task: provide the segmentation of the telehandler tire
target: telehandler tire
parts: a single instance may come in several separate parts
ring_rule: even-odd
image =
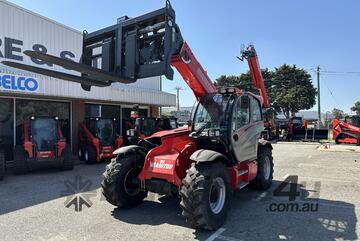
[[[215,230],[221,226],[225,222],[232,195],[232,190],[230,186],[230,179],[228,171],[225,165],[220,162],[207,162],[203,163],[193,163],[190,169],[187,170],[187,174],[183,181],[183,185],[180,191],[181,201],[180,205],[182,209],[182,214],[190,225],[196,228],[200,228],[210,230]]]
[[[0,149],[0,181],[4,179],[5,171],[5,162],[6,164],[4,150],[2,149]]]
[[[269,188],[271,186],[273,178],[273,166],[274,168],[272,153],[271,147],[267,146],[259,146],[258,153],[258,170],[256,178],[250,182],[250,186],[254,189],[261,190],[265,190]]]
[[[106,170],[103,174],[103,180],[101,184],[102,188],[102,192],[108,202],[115,206],[125,209],[135,207],[141,204],[143,200],[147,195],[147,191],[141,190],[140,182],[137,177],[141,170],[138,166],[134,164],[135,160],[135,155],[122,155],[122,154],[112,159],[110,163],[106,166]]]
[[[28,167],[27,158],[27,154],[25,150],[22,145],[16,145],[14,151],[14,165],[13,172],[18,175],[21,174],[25,174],[29,171]]]

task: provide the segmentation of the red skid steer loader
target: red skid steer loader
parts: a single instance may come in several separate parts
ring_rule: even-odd
[[[175,13],[168,0],[165,7],[135,18],[124,18],[115,25],[90,33],[85,33],[83,41],[83,57],[81,63],[76,63],[45,54],[32,51],[25,51],[26,55],[81,72],[83,76],[70,75],[12,62],[3,62],[7,65],[81,83],[84,90],[90,90],[92,85],[99,86],[107,86],[114,82],[131,83],[146,77],[164,75],[169,79],[173,79],[174,67],[181,75],[196,97],[197,105],[191,127],[157,132],[137,144],[119,148],[113,152],[118,156],[113,158],[103,174],[102,191],[108,202],[121,208],[130,208],[139,205],[147,195],[148,191],[162,194],[180,196],[181,202],[182,214],[193,227],[212,230],[216,229],[225,222],[228,209],[231,204],[232,193],[248,185],[256,189],[266,190],[272,185],[273,167],[272,147],[270,143],[260,138],[264,125],[262,109],[270,106],[260,69],[255,48],[251,45],[241,52],[240,60],[247,60],[252,77],[252,86],[260,92],[260,96],[234,87],[217,89],[190,49],[189,45],[185,42],[175,21]],[[101,57],[102,69],[92,67],[92,60]],[[102,55],[93,55],[92,48],[102,47]]]
[[[335,139],[336,144],[347,144],[360,145],[360,116],[346,116],[344,121],[341,121],[337,119],[332,120],[333,136],[334,141]]]
[[[71,149],[63,136],[59,121],[57,117],[32,117],[28,120],[25,120],[23,126],[23,144],[15,146],[14,155],[14,170],[15,174],[24,174],[31,170],[41,166],[55,166],[65,170],[71,170],[74,166]]]
[[[110,118],[95,117],[93,118],[86,118],[83,123],[80,124],[79,129],[79,145],[78,156],[81,161],[84,161],[88,164],[96,163],[102,160],[112,158],[116,156],[112,152],[123,145],[123,141],[122,137],[118,135],[116,125],[116,119]]]

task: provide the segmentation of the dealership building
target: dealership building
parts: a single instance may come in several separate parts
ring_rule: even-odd
[[[159,116],[160,106],[174,106],[176,102],[175,95],[161,91],[161,76],[139,80],[132,84],[113,83],[110,87],[92,87],[90,92],[83,90],[79,84],[8,67],[0,64],[0,144],[8,150],[12,150],[13,145],[22,143],[22,125],[24,121],[32,116],[57,116],[64,124],[64,134],[74,151],[77,150],[77,141],[78,125],[87,117],[109,117],[118,119],[120,135],[124,132],[124,121],[129,120],[132,105],[139,104],[139,116]],[[52,55],[79,61],[82,50],[82,32],[71,28],[6,1],[0,0],[0,61],[7,60],[71,74],[78,73],[25,56],[22,51],[31,50],[45,52]],[[8,151],[9,159],[12,155],[11,151]]]

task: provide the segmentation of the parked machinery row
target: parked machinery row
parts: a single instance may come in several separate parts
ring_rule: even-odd
[[[72,170],[74,166],[74,161],[70,146],[63,134],[63,130],[61,122],[58,117],[37,117],[34,116],[24,121],[22,129],[22,143],[14,147],[14,153],[13,170],[15,174],[24,174],[39,167],[55,167],[64,170]],[[87,118],[79,125],[79,143],[78,156],[81,161],[91,164],[115,157],[113,153],[116,149],[122,146],[132,144],[137,144],[139,140],[148,136],[159,130],[170,130],[178,127],[176,119],[170,118],[160,118],[140,117],[134,115],[133,121],[129,121],[128,126],[127,135],[120,136],[118,126],[115,118],[105,118],[101,117]],[[0,181],[5,176],[6,162],[4,149],[0,147]]]

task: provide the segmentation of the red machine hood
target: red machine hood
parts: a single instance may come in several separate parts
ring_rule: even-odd
[[[149,136],[144,139],[156,138],[154,137],[161,138],[166,136],[175,135],[181,135],[185,134],[190,133],[191,129],[188,127],[182,127],[175,129],[171,130],[159,131],[150,136]]]

